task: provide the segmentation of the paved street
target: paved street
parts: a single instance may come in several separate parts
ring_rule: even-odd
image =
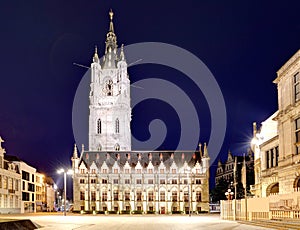
[[[153,229],[158,230],[168,230],[170,229],[175,230],[179,229],[190,230],[194,229],[223,230],[230,230],[232,229],[237,230],[266,229],[268,228],[260,228],[256,226],[252,226],[241,224],[231,221],[221,220],[218,215],[211,215],[191,216],[193,217],[179,215],[167,216],[156,216],[152,215],[136,216],[123,215],[119,216],[113,215],[108,216],[100,215],[92,216],[94,215],[78,215],[68,214],[66,217],[61,214],[49,214],[12,215],[1,215],[1,219],[30,219],[35,223],[41,226],[43,230],[67,230],[71,229],[82,230],[111,229],[118,229],[127,230],[138,229],[149,230]]]

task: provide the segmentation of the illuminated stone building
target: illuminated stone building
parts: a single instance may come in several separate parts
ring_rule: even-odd
[[[131,132],[130,125],[131,117],[130,94],[130,80],[127,71],[127,65],[123,45],[118,51],[117,39],[114,29],[112,12],[109,12],[110,18],[109,30],[106,37],[105,54],[101,61],[96,48],[91,67],[91,79],[89,101],[89,147],[86,151],[83,146],[79,154],[75,145],[72,159],[73,177],[73,192],[74,210],[109,212],[138,212],[159,213],[163,214],[172,212],[209,211],[209,159],[206,144],[197,151],[131,151]]]
[[[0,136],[0,213],[21,213],[21,186],[20,188],[21,180],[21,172],[19,166],[15,163],[5,154],[6,152],[2,145],[4,141]]]
[[[288,194],[300,190],[300,49],[277,71],[277,78],[273,81],[277,85],[278,95],[278,110],[260,125],[262,126],[258,130],[255,123],[253,124],[254,136],[252,143],[252,148],[255,154],[254,164],[255,172],[255,185],[252,186],[252,192],[257,197],[264,197],[275,194]]]

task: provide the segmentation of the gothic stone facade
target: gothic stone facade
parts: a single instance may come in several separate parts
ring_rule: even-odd
[[[75,146],[72,160],[73,164],[73,169],[75,173],[73,178],[74,188],[74,210],[117,211],[133,211],[154,212],[164,214],[176,211],[191,211],[196,212],[209,210],[209,157],[204,155],[200,151],[192,152],[157,152],[159,151],[146,152],[128,151],[100,152],[82,151],[81,156],[77,157],[77,150]]]
[[[127,70],[127,66],[123,46],[118,52],[117,39],[114,31],[113,14],[111,10],[109,29],[106,37],[105,52],[102,61],[98,56],[96,48],[91,67],[91,74],[89,116],[89,150],[82,149],[78,157],[76,145],[72,158],[73,176],[74,210],[117,211],[131,211],[135,210],[146,212],[167,213],[173,211],[209,211],[209,189],[209,160],[206,145],[204,147],[204,154],[200,151],[167,152],[155,151],[131,151],[131,135],[130,124],[131,118],[130,95],[130,82]]]
[[[277,84],[278,94],[278,101],[279,109],[263,123],[258,131],[254,122],[254,137],[252,143],[252,148],[255,153],[255,185],[251,188],[256,197],[265,197],[274,194],[287,194],[300,190],[300,102],[300,50],[298,50],[280,69],[277,73],[277,77],[273,82]]]

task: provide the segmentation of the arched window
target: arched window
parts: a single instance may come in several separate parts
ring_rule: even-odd
[[[97,134],[101,134],[101,119],[98,119],[97,122]]]
[[[115,122],[115,133],[119,133],[119,119],[117,118]]]
[[[115,151],[119,151],[120,150],[120,146],[121,145],[117,144],[115,146]]]

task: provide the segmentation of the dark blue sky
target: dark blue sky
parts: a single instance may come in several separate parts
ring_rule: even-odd
[[[227,130],[221,153],[226,156],[229,148],[235,155],[245,152],[252,130],[252,121],[261,122],[277,110],[277,96],[276,85],[271,82],[276,78],[276,72],[300,47],[300,39],[299,1],[193,1],[187,0],[181,1],[52,1],[0,1],[0,29],[1,33],[0,52],[1,77],[0,90],[1,105],[0,120],[0,134],[6,142],[4,144],[8,154],[15,155],[53,177],[57,168],[62,165],[69,166],[74,142],[72,127],[72,104],[77,87],[86,70],[73,65],[73,61],[89,66],[95,45],[99,46],[99,53],[103,54],[105,37],[108,29],[108,12],[111,7],[114,12],[114,23],[119,45],[123,43],[127,45],[140,42],[163,42],[178,46],[191,52],[204,62],[216,78],[224,97],[227,113]],[[143,65],[129,68],[130,77],[132,82],[154,74],[159,74],[170,81],[177,83],[192,99],[197,109],[202,130],[199,140],[206,143],[210,134],[210,115],[203,95],[195,95],[194,85],[178,72],[159,66]],[[166,120],[166,124],[170,123],[171,132],[161,149],[175,149],[178,136],[178,128],[176,115],[172,109],[158,101],[167,110],[161,110],[158,106],[143,104],[134,109],[133,132],[138,138],[144,139],[146,126],[141,125],[153,118],[160,118]],[[144,110],[150,115],[143,118]],[[164,115],[170,112],[173,118]]]

